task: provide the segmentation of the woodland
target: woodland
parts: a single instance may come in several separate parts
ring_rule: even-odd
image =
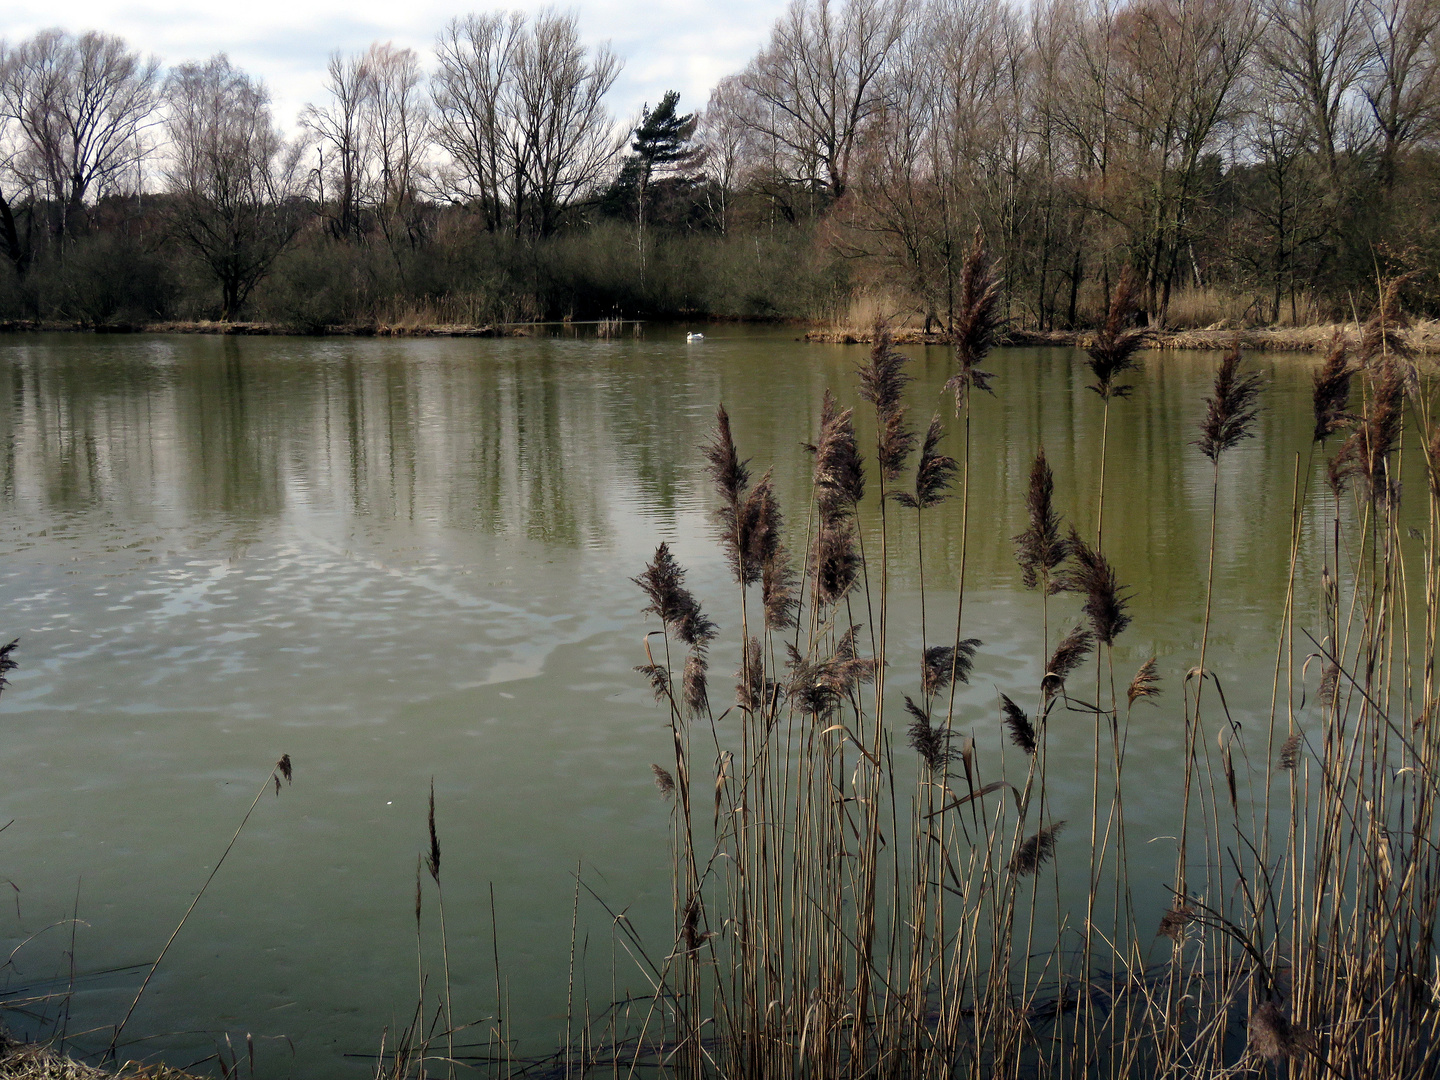
[[[877,316],[943,331],[953,326],[961,265],[978,231],[996,261],[1010,324],[1045,331],[1095,325],[1124,272],[1141,282],[1137,319],[1154,327],[1306,325],[1349,319],[1373,305],[1379,280],[1402,277],[1404,309],[1422,317],[1439,309],[1440,0],[900,0],[794,0],[746,67],[721,80],[703,106],[669,93],[635,117],[617,118],[608,101],[624,61],[606,44],[583,41],[574,14],[488,12],[455,17],[427,55],[379,41],[360,54],[332,54],[323,94],[283,129],[262,83],[221,56],[167,66],[108,33],[51,30],[0,45],[0,319],[104,325],[175,320],[266,320],[314,331],[327,326],[633,318],[864,322]]]

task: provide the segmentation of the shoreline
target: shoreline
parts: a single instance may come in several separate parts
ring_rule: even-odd
[[[0,334],[19,333],[173,334],[186,335],[431,338],[523,338],[545,333],[548,328],[572,329],[606,326],[609,332],[598,336],[617,337],[641,334],[645,320],[599,321],[485,324],[398,324],[376,323],[336,324],[310,329],[270,322],[174,321],[90,325],[74,321],[0,320]],[[1216,328],[1154,331],[1147,347],[1158,350],[1226,350],[1238,343],[1242,349],[1254,351],[1314,352],[1326,350],[1338,331],[1352,346],[1360,341],[1360,327],[1354,323],[1298,327],[1238,329]],[[1065,331],[1013,330],[1001,336],[997,344],[1002,347],[1087,347],[1094,341],[1095,330]],[[813,326],[800,339],[813,344],[868,345],[874,342],[873,328]],[[1421,321],[1402,331],[1406,344],[1418,354],[1440,354],[1440,321]],[[947,343],[946,334],[909,327],[891,329],[892,343],[899,345],[943,346]]]
[[[1353,346],[1360,341],[1360,327],[1353,323],[1301,327],[1240,329],[1228,328],[1154,331],[1147,348],[1162,350],[1226,350],[1238,343],[1242,349],[1255,351],[1315,352],[1327,349],[1338,331]],[[1016,329],[999,337],[998,346],[1025,347],[1057,346],[1086,348],[1095,340],[1095,330],[1039,332]],[[826,344],[873,344],[874,330],[851,328],[815,328],[805,334],[805,341]],[[1405,343],[1417,353],[1440,354],[1440,322],[1416,322],[1404,331]],[[947,337],[941,333],[926,333],[916,328],[901,328],[890,331],[896,345],[945,345]]]
[[[256,322],[175,321],[145,323],[120,323],[89,325],[77,322],[34,320],[0,320],[0,333],[182,334],[231,336],[372,337],[473,337],[490,338],[534,336],[538,328],[548,325],[565,325],[560,323],[489,324],[479,325],[455,324],[338,324],[316,329],[308,329],[280,323]]]

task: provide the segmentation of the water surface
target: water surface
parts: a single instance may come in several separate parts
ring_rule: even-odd
[[[11,993],[61,993],[73,985],[67,1008],[48,1000],[9,1020],[31,1031],[63,1029],[81,1050],[101,1050],[154,957],[200,887],[281,752],[295,760],[295,785],[265,797],[127,1026],[122,1054],[188,1064],[250,1031],[268,1076],[363,1077],[384,1029],[407,1022],[417,987],[413,888],[433,776],[457,1020],[494,1013],[491,886],[506,1009],[529,1048],[563,1036],[575,870],[644,931],[668,927],[667,815],[648,768],[669,753],[663,721],[631,667],[642,661],[643,601],[631,581],[660,540],[670,541],[716,620],[733,629],[739,607],[713,543],[698,449],[722,400],[756,469],[771,467],[793,527],[804,536],[807,457],[825,387],[854,404],[853,369],[864,349],[797,344],[792,331],[709,328],[703,347],[661,330],[640,339],[400,340],[23,335],[0,338],[0,631],[20,638],[20,667],[0,702],[2,875],[17,887],[2,920],[7,949],[21,945],[6,975]],[[1115,655],[1122,677],[1156,653],[1168,693],[1161,707],[1136,711],[1127,769],[1139,779],[1126,810],[1146,841],[1167,826],[1180,730],[1179,677],[1195,663],[1209,539],[1211,466],[1192,445],[1217,354],[1150,353],[1110,423],[1105,547],[1132,595],[1133,622]],[[1039,598],[1022,590],[1008,539],[1020,530],[1029,460],[1043,441],[1056,475],[1058,507],[1093,531],[1102,414],[1074,352],[1006,349],[992,357],[996,395],[976,401],[966,635],[984,639],[961,722],[998,753],[997,690],[1033,695],[1042,643]],[[1268,385],[1256,435],[1222,462],[1213,662],[1239,720],[1259,724],[1268,713],[1297,469],[1309,464],[1309,357],[1256,356]],[[613,947],[607,916],[588,900],[580,907],[581,974],[598,1003],[643,984]],[[929,512],[924,536],[931,614],[951,611],[960,544],[958,503]],[[1080,802],[1088,790],[1089,734],[1080,729],[1055,743],[1056,799]],[[912,351],[916,424],[942,409],[949,358],[937,349]],[[918,574],[910,556],[895,569],[900,647],[918,647]],[[1319,564],[1321,531],[1307,531],[1302,552],[1302,611]],[[733,634],[715,649],[718,700],[736,656]],[[892,544],[913,551],[914,520],[900,514]],[[1077,617],[1074,601],[1052,601],[1052,629]],[[1157,887],[1174,852],[1150,845]],[[437,950],[433,905],[426,908],[426,950]]]

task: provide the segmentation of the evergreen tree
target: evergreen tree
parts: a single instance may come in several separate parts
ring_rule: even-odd
[[[652,180],[658,171],[681,168],[695,160],[699,152],[689,145],[697,126],[697,114],[677,115],[679,92],[668,90],[653,111],[647,105],[643,111],[641,123],[634,129],[634,140],[631,144],[632,155],[623,164],[620,179],[635,184],[638,225],[643,266],[646,201]]]

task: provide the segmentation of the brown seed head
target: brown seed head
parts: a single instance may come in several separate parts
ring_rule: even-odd
[[[1279,768],[1289,771],[1293,771],[1298,763],[1300,743],[1300,735],[1298,731],[1291,734],[1281,746],[1278,757]]]
[[[1346,411],[1350,394],[1351,380],[1356,370],[1350,364],[1348,346],[1341,331],[1336,331],[1324,364],[1314,373],[1312,397],[1314,418],[1313,441],[1321,443],[1351,419]]]
[[[932,418],[923,442],[915,479],[915,491],[913,495],[906,492],[897,492],[895,497],[901,504],[913,509],[922,510],[935,506],[946,497],[958,468],[958,464],[954,458],[939,452],[938,445],[944,434],[940,418],[937,413]]]
[[[952,334],[957,372],[947,381],[946,388],[954,394],[957,412],[965,407],[975,391],[990,392],[991,373],[980,370],[978,366],[994,346],[1005,321],[999,314],[1001,282],[993,272],[981,230],[977,228],[972,246],[962,269],[959,303]]]
[[[1072,526],[1069,539],[1073,566],[1062,576],[1061,587],[1065,590],[1084,594],[1086,598],[1084,609],[1091,622],[1096,638],[1105,645],[1113,645],[1116,638],[1130,624],[1130,617],[1124,612],[1130,598],[1120,590],[1113,567],[1103,555],[1088,546]]]
[[[1194,909],[1184,904],[1177,899],[1165,913],[1160,922],[1157,932],[1157,936],[1163,936],[1177,941],[1181,939],[1185,928],[1194,918]]]
[[[903,388],[911,379],[903,370],[909,359],[892,347],[888,331],[877,325],[874,344],[867,364],[859,368],[861,397],[874,405],[877,419],[877,459],[885,480],[893,480],[899,475],[914,445],[915,435],[905,424],[905,409],[902,402]]]
[[[823,607],[838,603],[856,583],[860,568],[860,559],[856,546],[855,526],[851,518],[842,516],[822,521],[817,529],[811,556],[811,571],[814,583],[816,604]]]
[[[1398,479],[1392,479],[1390,458],[1399,439],[1404,422],[1405,368],[1401,361],[1388,356],[1376,361],[1367,369],[1371,392],[1369,409],[1343,444],[1331,464],[1332,477],[1337,477],[1340,484],[1348,477],[1357,476],[1363,480],[1370,498],[1379,504],[1399,497]]]
[[[1063,819],[1043,829],[1020,845],[1010,863],[1010,869],[1016,876],[1024,876],[1036,873],[1044,863],[1054,855],[1057,836],[1066,823]]]
[[[1207,458],[1215,462],[1221,453],[1253,435],[1251,429],[1257,413],[1254,405],[1262,386],[1259,374],[1240,372],[1241,353],[1237,344],[1222,360],[1216,372],[1213,396],[1207,399],[1207,413],[1200,427],[1201,437],[1196,443]]]
[[[1017,560],[1022,570],[1022,578],[1026,588],[1034,588],[1043,581],[1049,586],[1052,572],[1069,556],[1069,541],[1060,533],[1061,517],[1053,509],[1053,477],[1042,446],[1038,451],[1032,465],[1027,495],[1028,525],[1026,530],[1013,538]]]
[[[1028,755],[1033,756],[1037,749],[1037,739],[1035,730],[1027,715],[1009,696],[1002,693],[1001,697],[1004,722],[1010,733],[1012,742]]]
[[[949,686],[952,680],[964,684],[968,684],[976,652],[983,643],[980,639],[970,638],[959,641],[959,646],[939,645],[927,648],[922,663],[922,690],[927,699]]]
[[[1112,298],[1106,321],[1087,350],[1089,357],[1088,364],[1097,382],[1089,387],[1107,401],[1114,397],[1127,397],[1131,386],[1119,384],[1116,380],[1136,365],[1135,355],[1145,346],[1149,336],[1148,331],[1127,329],[1136,311],[1139,282],[1129,266],[1123,270]]]
[[[430,873],[438,886],[441,858],[441,852],[436,828],[435,811],[434,781],[432,776],[430,787],[429,806],[427,823],[429,832],[430,848],[426,861]]]
[[[699,719],[708,715],[709,711],[707,680],[708,663],[704,656],[698,653],[692,653],[687,659],[682,678],[682,696],[688,715],[693,719]]]
[[[827,390],[822,407],[821,429],[815,451],[814,480],[816,499],[820,510],[822,523],[852,513],[856,505],[863,499],[865,484],[863,464],[854,432],[852,410],[839,410],[831,394]]]
[[[1061,641],[1052,652],[1042,682],[1042,691],[1047,699],[1060,692],[1068,676],[1082,664],[1093,648],[1094,638],[1090,631],[1077,624]]]
[[[658,615],[668,631],[693,648],[703,651],[718,633],[715,624],[704,615],[698,601],[683,585],[686,572],[673,557],[667,543],[662,542],[657,549],[654,558],[642,574],[630,580],[645,592],[650,601],[644,612]]]
[[[1160,694],[1159,681],[1157,670],[1156,657],[1152,656],[1141,667],[1132,679],[1127,691],[1128,704],[1132,707],[1137,699],[1155,697]]]
[[[905,695],[905,706],[912,719],[907,731],[909,744],[931,770],[943,770],[952,756],[949,735],[945,728],[932,725],[928,712],[915,703],[910,696]]]
[[[1295,1055],[1299,1047],[1297,1035],[1288,1018],[1274,1000],[1265,1003],[1250,1016],[1248,1024],[1248,1043],[1250,1051],[1257,1056],[1277,1064]]]
[[[19,666],[13,658],[12,654],[18,645],[18,637],[0,648],[0,692],[10,685],[7,675]]]

